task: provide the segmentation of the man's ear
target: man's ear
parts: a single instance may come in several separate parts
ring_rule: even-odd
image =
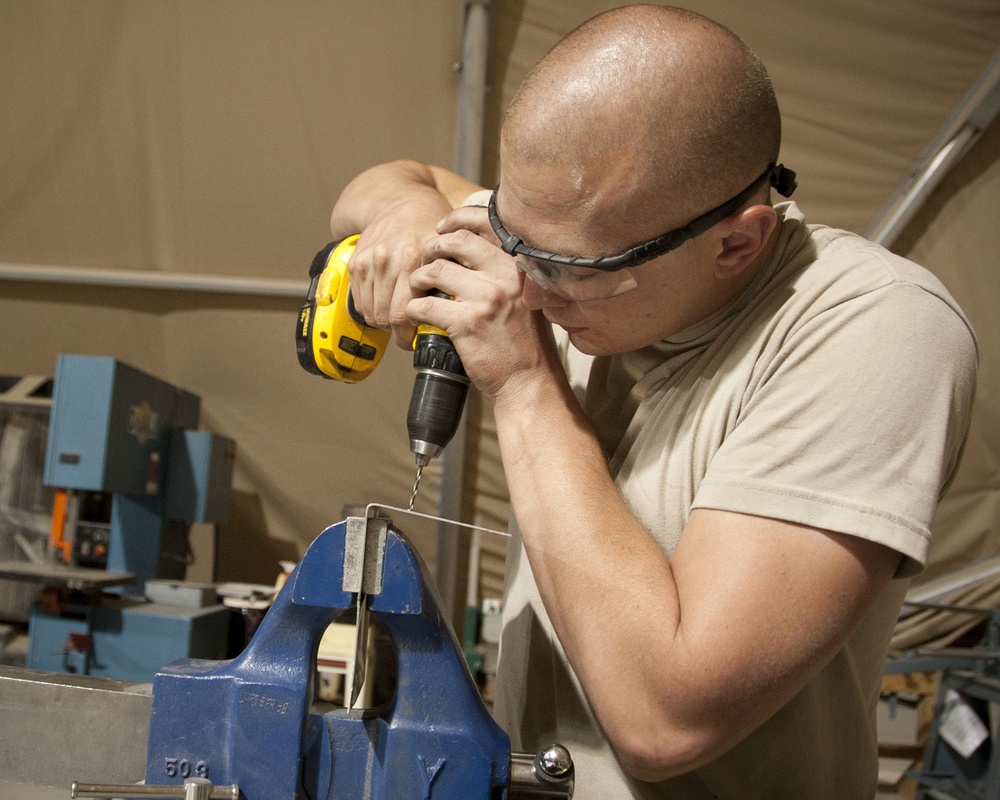
[[[765,205],[753,205],[728,218],[720,223],[720,249],[716,258],[715,275],[718,279],[723,280],[737,276],[755,261],[766,247],[771,235],[777,226],[777,213],[773,207]]]

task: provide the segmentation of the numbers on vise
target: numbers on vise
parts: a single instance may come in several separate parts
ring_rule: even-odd
[[[164,764],[164,772],[167,777],[173,778],[180,777],[184,779],[191,777],[209,778],[209,767],[208,762],[204,761],[197,761],[193,763],[189,760],[184,758],[166,757]]]

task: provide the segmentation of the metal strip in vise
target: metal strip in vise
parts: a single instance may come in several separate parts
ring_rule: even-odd
[[[347,517],[347,521],[342,589],[347,592],[377,595],[382,591],[382,570],[386,536],[389,520],[377,516]]]
[[[369,597],[381,594],[384,551],[389,521],[381,516],[368,517],[366,512],[366,517],[348,517],[346,521],[344,564],[342,579],[342,590],[354,594],[356,611],[354,671],[349,706],[354,708],[367,675],[369,616]]]

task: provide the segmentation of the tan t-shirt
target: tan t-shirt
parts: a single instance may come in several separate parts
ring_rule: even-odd
[[[879,541],[906,555],[902,568],[825,670],[777,714],[726,755],[694,773],[653,785],[633,780],[620,768],[554,635],[518,539],[510,544],[496,711],[516,750],[534,751],[556,740],[569,746],[577,766],[576,800],[634,797],[676,800],[808,798],[812,800],[869,800],[875,794],[877,769],[874,712],[887,645],[908,581],[925,561],[934,508],[961,455],[975,383],[976,349],[970,325],[941,284],[925,270],[854,235],[829,228],[806,225],[796,205],[778,205],[783,222],[775,255],[732,309],[702,327],[635,352],[611,357],[587,358],[564,343],[567,373],[605,449],[618,487],[633,512],[669,556],[673,552],[692,507],[709,507],[787,520]],[[636,702],[625,685],[621,701]]]

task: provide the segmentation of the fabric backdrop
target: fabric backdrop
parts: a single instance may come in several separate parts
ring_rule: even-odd
[[[372,164],[402,156],[451,166],[463,7],[461,0],[338,0],[334,2],[204,2],[192,0],[3,0],[0,17],[0,263],[302,280],[314,253],[329,240],[328,212],[350,177]],[[406,504],[414,474],[403,422],[413,377],[408,354],[393,350],[370,380],[352,387],[309,376],[297,365],[291,336],[300,302],[294,298],[0,281],[0,374],[51,374],[58,353],[111,355],[201,395],[203,427],[237,440],[233,514],[219,530],[212,578],[272,582],[280,558],[293,559],[350,504]],[[994,0],[778,0],[692,0],[685,5],[729,25],[761,54],[774,80],[786,122],[782,160],[799,174],[798,201],[810,219],[864,233],[1000,46],[1000,5]],[[961,473],[940,511],[929,578],[998,551],[1000,480],[1000,324],[999,319],[1000,128],[994,122],[911,224],[895,248],[938,273],[969,314],[980,337],[982,369],[975,418]],[[619,4],[592,0],[499,0],[492,4],[484,182],[496,178],[496,132],[502,110],[530,66],[564,33],[593,14]],[[472,396],[463,515],[495,529],[506,525],[506,493],[488,408]],[[486,536],[481,594],[499,594],[504,540]],[[398,520],[433,562],[432,524]],[[425,478],[417,509],[433,513],[439,482],[436,464]]]

